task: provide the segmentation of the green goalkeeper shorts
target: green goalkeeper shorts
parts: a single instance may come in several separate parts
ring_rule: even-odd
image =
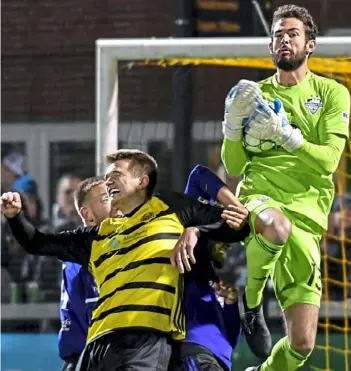
[[[292,232],[287,242],[284,246],[281,254],[271,272],[271,276],[274,286],[276,296],[283,310],[285,310],[292,305],[302,303],[320,306],[322,291],[322,287],[320,267],[321,261],[320,242],[321,234],[313,234],[300,227],[306,225],[300,216],[298,220],[294,215],[284,208],[284,205],[270,198],[263,195],[255,195],[247,197],[242,200],[250,213],[250,224],[252,233],[254,233],[255,220],[258,214],[264,210],[270,208],[276,208],[282,211],[282,213],[288,217],[292,225]]]

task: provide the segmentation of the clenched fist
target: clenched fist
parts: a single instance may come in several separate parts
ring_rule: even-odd
[[[0,201],[1,208],[1,212],[8,218],[12,218],[16,216],[21,210],[22,206],[20,195],[19,193],[13,192],[7,192],[2,195]]]

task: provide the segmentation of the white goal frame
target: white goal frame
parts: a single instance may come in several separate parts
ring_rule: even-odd
[[[108,150],[117,148],[118,140],[118,116],[113,104],[117,107],[118,97],[118,61],[152,60],[178,58],[236,58],[265,57],[269,56],[268,51],[269,37],[261,38],[182,38],[138,39],[100,39],[96,41],[96,170],[96,174],[102,174],[104,167],[104,156]],[[340,57],[351,56],[351,37],[318,37],[317,42],[317,49],[315,55],[322,57]],[[109,138],[108,145],[106,145],[106,138]]]

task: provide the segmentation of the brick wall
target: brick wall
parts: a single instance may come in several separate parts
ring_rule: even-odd
[[[35,121],[48,119],[57,120],[92,120],[94,116],[94,85],[95,39],[105,37],[158,37],[169,36],[171,31],[171,14],[168,1],[126,0],[68,0],[64,1],[38,0],[31,2],[20,0],[2,0],[2,121]]]
[[[172,0],[118,0],[68,0],[64,1],[38,0],[31,2],[20,0],[2,0],[2,120],[6,122],[13,121],[37,121],[94,120],[94,89],[95,39],[106,37],[166,37],[172,34]],[[130,120],[144,119],[165,120],[170,119],[171,109],[171,91],[172,69],[147,68],[121,69],[121,119]],[[194,76],[194,116],[199,119],[217,119],[221,115],[224,96],[234,81],[243,76],[247,78],[255,78],[255,71],[236,70],[220,67],[195,68]],[[323,8],[320,0],[303,0],[294,0],[295,3],[309,6],[319,23],[324,27],[333,26],[347,27],[351,18],[349,0],[329,0]],[[284,0],[274,0],[273,5],[284,3]]]

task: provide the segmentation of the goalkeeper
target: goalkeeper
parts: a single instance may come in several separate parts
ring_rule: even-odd
[[[292,371],[301,367],[314,349],[322,290],[321,283],[319,242],[322,234],[327,228],[327,219],[334,195],[333,174],[337,169],[349,131],[350,96],[346,88],[335,81],[311,73],[308,68],[308,60],[316,48],[317,27],[307,9],[292,5],[285,5],[277,9],[273,16],[270,49],[277,71],[275,75],[259,83],[242,80],[230,92],[227,98],[223,125],[224,139],[222,149],[222,158],[229,175],[244,175],[238,192],[239,198],[250,212],[250,221],[252,233],[246,242],[247,250],[248,279],[244,297],[245,315],[243,328],[250,348],[257,355],[263,358],[270,355],[260,366],[247,369],[247,371]],[[272,276],[276,294],[283,310],[287,322],[288,336],[280,339],[270,353],[271,338],[263,317],[261,303],[263,290],[269,275]],[[273,141],[276,147],[260,154],[251,154],[244,149],[242,143],[242,131],[256,139]]]

